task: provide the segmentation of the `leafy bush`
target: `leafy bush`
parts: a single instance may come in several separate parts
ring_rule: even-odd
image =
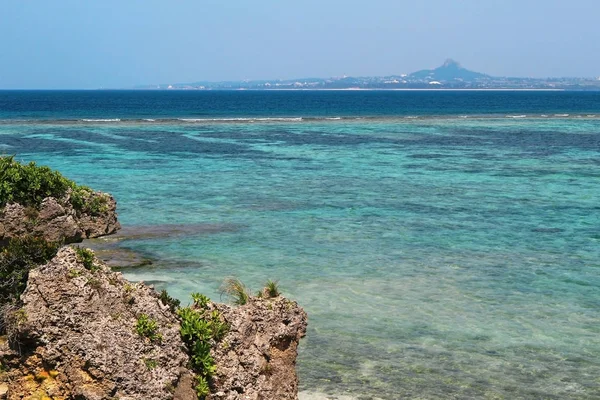
[[[203,399],[208,395],[210,394],[210,388],[207,379],[204,377],[200,375],[196,377],[197,384],[195,388],[196,392],[197,395],[199,399]]]
[[[100,268],[94,264],[95,257],[93,252],[91,250],[77,246],[74,247],[74,249],[77,255],[78,260],[83,264],[85,268],[93,272],[97,271]]]
[[[147,338],[153,342],[162,342],[162,335],[158,331],[158,325],[156,321],[145,314],[141,314],[136,323],[135,331],[141,336]]]
[[[14,160],[14,156],[1,156],[0,161],[0,209],[10,203],[15,202],[27,207],[39,207],[45,197],[61,198],[71,191],[71,202],[76,211],[97,215],[107,210],[107,198],[103,196],[92,196],[93,192],[90,188],[79,185],[46,166],[38,166],[34,161],[27,164],[22,164]]]
[[[200,308],[205,309],[207,308],[209,303],[210,303],[210,299],[206,296],[202,294],[198,293],[193,293],[191,296],[195,306],[199,307]]]
[[[181,308],[176,312],[181,320],[180,331],[182,339],[187,345],[190,356],[190,366],[197,374],[196,379],[197,383],[196,388],[197,395],[200,399],[204,399],[210,392],[209,381],[210,377],[216,372],[215,362],[210,353],[211,344],[211,340],[219,341],[224,337],[229,328],[227,324],[221,321],[220,313],[216,310],[209,313],[207,307],[210,301],[206,296],[195,293],[193,297],[195,305],[201,309],[201,311],[197,311],[189,307]]]
[[[50,260],[57,254],[60,244],[52,242],[48,242],[41,238],[31,237],[15,238],[10,240],[5,248],[0,251],[0,305],[14,302],[18,302],[20,296],[25,289],[27,282],[29,271],[38,266],[46,263]]]

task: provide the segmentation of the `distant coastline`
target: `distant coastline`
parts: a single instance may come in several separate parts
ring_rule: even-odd
[[[444,90],[501,90],[600,91],[600,77],[588,78],[567,77],[559,78],[538,78],[496,77],[464,68],[456,61],[448,59],[441,66],[434,69],[426,69],[407,74],[364,77],[352,77],[348,76],[325,78],[301,78],[285,80],[251,80],[214,82],[204,81],[189,83],[180,83],[145,85],[134,87],[135,90],[263,90],[267,91],[278,90],[431,90],[435,91]]]

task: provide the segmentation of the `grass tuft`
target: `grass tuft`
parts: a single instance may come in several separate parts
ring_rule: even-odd
[[[247,289],[243,283],[239,279],[235,278],[227,278],[224,282],[221,287],[221,293],[226,295],[231,298],[234,304],[239,305],[245,305],[248,301],[250,296]]]
[[[268,280],[265,285],[265,294],[268,295],[268,298],[273,298],[277,297],[281,294],[279,290],[278,281],[276,281]]]

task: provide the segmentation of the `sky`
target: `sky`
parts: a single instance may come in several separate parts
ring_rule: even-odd
[[[227,0],[0,0],[0,89],[71,89],[124,88],[147,84],[254,79],[283,79],[343,76],[376,76],[408,73],[441,65],[446,58],[453,58],[469,69],[497,76],[542,77],[600,77],[600,0],[342,0]]]

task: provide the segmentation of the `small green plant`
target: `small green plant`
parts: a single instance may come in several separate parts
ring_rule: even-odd
[[[277,281],[268,280],[265,285],[265,294],[267,294],[269,298],[274,298],[280,296],[281,293],[280,293]]]
[[[27,322],[27,314],[25,310],[26,309],[21,308],[21,309],[16,310],[14,314],[17,325],[20,325],[26,322]]]
[[[109,275],[108,279],[108,283],[112,286],[117,286],[117,285],[119,281],[117,275],[113,273],[114,274]]]
[[[145,314],[141,314],[136,323],[135,329],[139,336],[148,338],[152,342],[156,342],[160,343],[162,340],[162,335],[158,331],[158,325],[156,321]]]
[[[143,359],[144,363],[148,370],[152,370],[158,367],[158,363],[156,360],[150,359]]]
[[[227,278],[224,282],[221,287],[221,292],[231,298],[234,304],[239,305],[245,305],[248,301],[250,297],[247,290],[245,286],[239,279],[233,278]]]
[[[193,293],[191,296],[193,300],[195,306],[203,309],[207,309],[209,302],[210,304],[210,299],[206,296],[202,294],[198,293]]]
[[[39,211],[36,207],[32,206],[28,206],[24,208],[24,213],[27,219],[31,224],[31,225],[35,225],[37,222],[39,215]]]
[[[70,197],[70,201],[76,211],[83,213],[89,214],[93,216],[97,216],[108,211],[108,197],[104,194],[95,193],[89,187],[76,185],[71,188]]]
[[[160,294],[159,298],[162,304],[169,307],[172,312],[176,312],[180,305],[180,300],[174,298],[169,295],[167,291],[163,289]]]
[[[84,267],[92,272],[95,272],[101,268],[94,264],[95,258],[94,254],[91,250],[77,246],[75,246],[74,249],[77,255],[78,260],[84,265]]]
[[[74,269],[69,269],[67,275],[69,279],[77,278],[77,277],[81,276],[81,271]]]
[[[206,378],[202,376],[197,376],[196,379],[197,383],[195,388],[196,392],[197,395],[199,399],[203,399],[210,394],[210,388],[208,382]]]
[[[135,290],[135,286],[129,283],[127,283],[124,285],[124,289],[126,293],[130,293],[134,291]]]
[[[228,331],[228,325],[221,320],[220,313],[216,310],[209,312],[206,306],[211,302],[208,297],[195,293],[193,296],[195,309],[188,307],[178,309],[177,313],[181,321],[180,328],[180,333],[182,340],[186,343],[190,357],[190,366],[197,375],[196,393],[200,399],[204,399],[210,392],[209,379],[216,371],[216,366],[213,358],[210,352],[212,340],[216,341],[220,341]]]
[[[176,390],[175,386],[170,382],[168,382],[165,386],[165,390],[169,393],[174,394]]]
[[[92,288],[96,290],[100,289],[102,287],[102,283],[99,279],[92,277],[91,277],[87,279],[86,284]]]
[[[217,341],[222,340],[229,331],[229,326],[221,320],[220,312],[214,309],[211,314],[211,325],[212,337]]]
[[[268,362],[266,363],[265,363],[261,369],[261,373],[265,375],[271,375],[271,374],[273,370],[272,365]]]

